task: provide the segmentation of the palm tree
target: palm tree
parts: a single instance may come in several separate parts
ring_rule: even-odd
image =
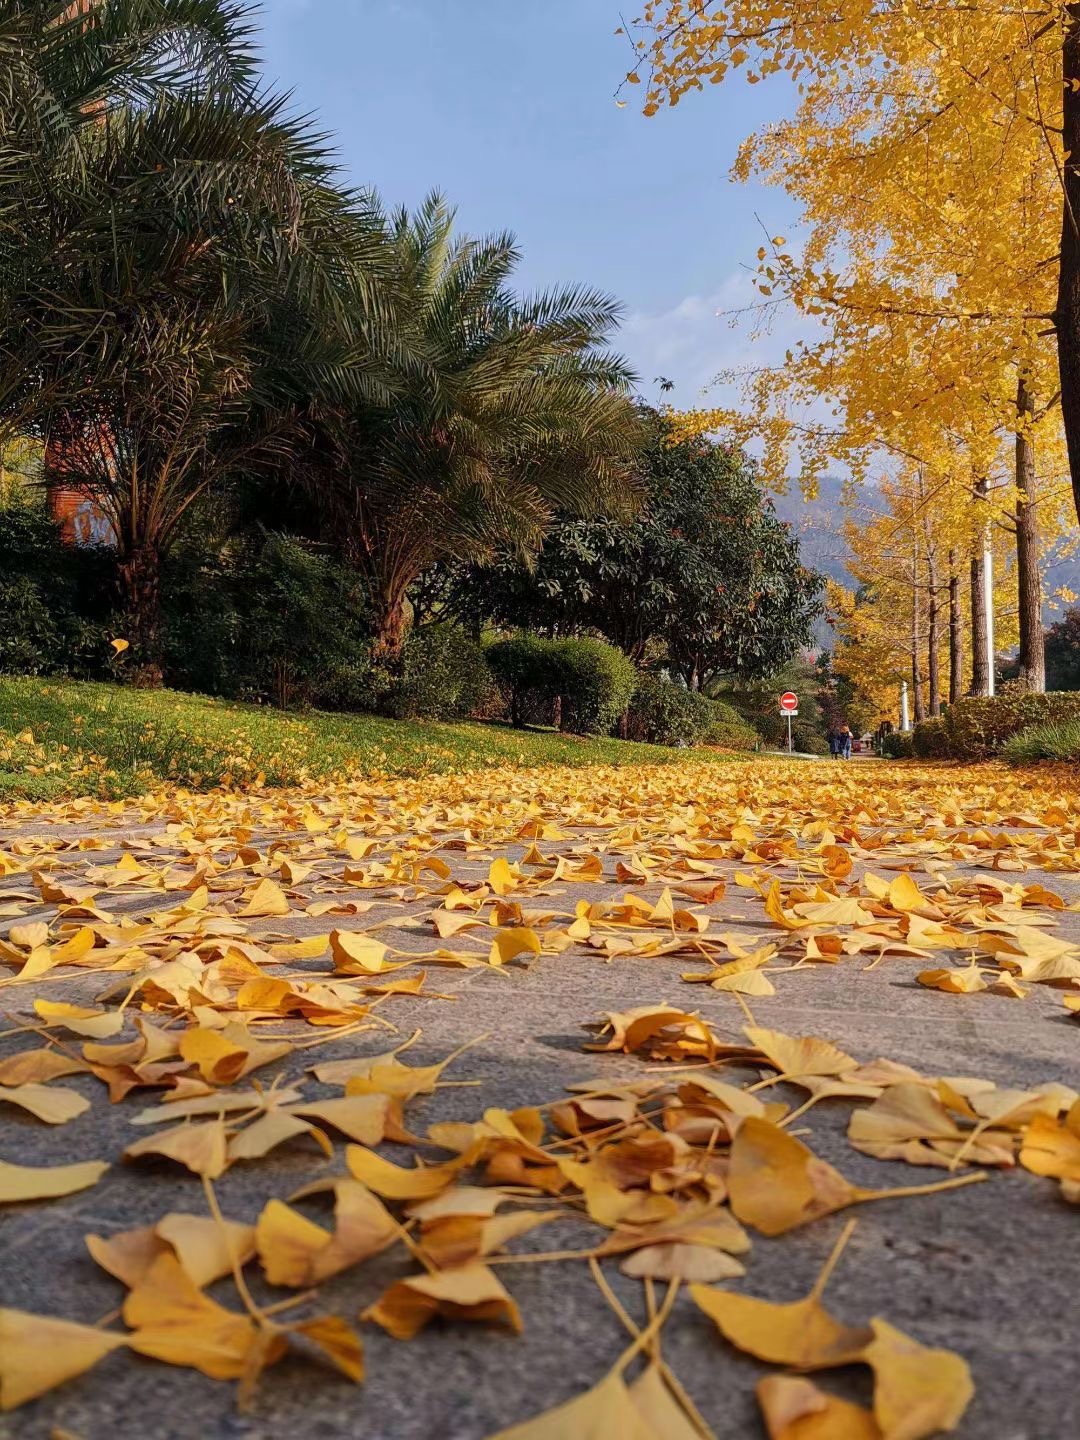
[[[55,480],[91,496],[110,521],[116,544],[121,594],[137,659],[150,679],[158,672],[160,563],[190,507],[238,473],[282,464],[298,434],[299,409],[312,389],[349,403],[386,397],[373,361],[364,267],[386,248],[379,215],[334,187],[332,167],[319,140],[288,119],[282,100],[252,92],[243,45],[242,9],[213,0],[126,0],[102,7],[80,25],[61,19],[41,42],[36,62],[17,72],[35,161],[23,167],[13,209],[35,205],[41,239],[31,265],[4,265],[9,247],[0,244],[0,321],[6,334],[22,336],[21,374],[0,389],[9,424],[27,420],[49,440]],[[42,132],[33,107],[35,74],[72,80],[62,108],[71,124]],[[169,26],[148,25],[144,46],[102,41],[120,11],[136,19],[168,12]],[[93,60],[101,60],[99,87],[74,84]],[[108,83],[118,48],[133,59]],[[189,36],[177,27],[182,13],[196,26]],[[9,188],[0,169],[0,216]],[[195,23],[209,21],[214,47]],[[17,21],[24,7],[5,0]]]
[[[403,350],[392,361],[396,379],[391,404],[355,407],[338,433],[340,468],[334,485],[348,552],[364,578],[373,617],[375,657],[393,668],[401,658],[408,588],[422,572],[443,558],[484,559],[509,542],[527,552],[538,546],[556,511],[596,510],[627,503],[634,495],[633,461],[644,435],[629,390],[633,378],[624,361],[604,347],[620,312],[611,298],[582,288],[569,288],[521,300],[507,286],[520,254],[511,235],[454,239],[454,213],[434,194],[413,217],[402,209],[388,221],[394,325]]]

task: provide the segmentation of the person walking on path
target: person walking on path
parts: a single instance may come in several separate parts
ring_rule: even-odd
[[[847,760],[851,760],[853,736],[851,731],[846,722],[841,726],[838,738],[839,740],[839,752],[843,759]]]
[[[827,741],[831,755],[834,760],[840,758],[841,746],[840,734],[838,729],[835,725],[830,728],[827,737]]]

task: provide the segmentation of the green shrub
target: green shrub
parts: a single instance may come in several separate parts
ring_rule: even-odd
[[[1080,692],[1051,692],[1040,694],[1015,690],[993,697],[967,697],[952,705],[944,718],[949,754],[957,759],[974,760],[988,758],[1000,752],[1012,737],[1034,726],[1054,725],[1080,718]]]
[[[493,718],[504,710],[503,698],[481,646],[455,626],[439,624],[413,632],[406,640],[403,677],[390,695],[384,709],[398,718]]]
[[[951,756],[951,742],[945,716],[930,717],[916,724],[912,733],[912,752],[915,757],[925,759],[945,759]]]
[[[1080,762],[1080,720],[1074,719],[1061,722],[1029,727],[1011,738],[1004,747],[1004,756],[1010,763],[1020,765],[1043,761]]]
[[[550,723],[555,691],[551,660],[551,642],[529,633],[522,634],[496,642],[486,649],[485,655],[489,668],[503,690],[513,725],[520,727],[528,723]]]
[[[353,571],[293,535],[258,531],[239,542],[225,556],[180,555],[166,571],[164,591],[164,631],[167,679],[178,687],[236,699],[268,701],[283,709],[313,705],[345,709],[372,708],[373,692],[366,660],[368,646],[364,603]]]
[[[111,653],[107,640],[119,632],[109,626],[112,608],[111,561],[105,552],[63,544],[59,528],[42,505],[15,501],[0,510],[0,672],[87,676],[106,674]]]
[[[701,697],[706,707],[706,723],[700,738],[702,744],[743,751],[752,750],[761,740],[755,728],[731,706],[723,701]]]
[[[637,682],[627,710],[626,739],[672,746],[679,745],[694,745],[700,743],[712,719],[710,703],[702,696],[655,674],[642,674],[637,677]]]
[[[627,709],[639,675],[631,660],[621,651],[603,641],[585,638],[571,638],[550,643],[549,651],[552,683],[561,702],[559,728],[570,733],[599,735],[610,733]]]
[[[895,759],[909,759],[913,757],[913,735],[909,732],[894,731],[883,738],[881,749],[881,753],[884,758]]]

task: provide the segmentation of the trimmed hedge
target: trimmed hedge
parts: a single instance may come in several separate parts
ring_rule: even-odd
[[[950,744],[945,717],[930,717],[916,726],[912,735],[912,749],[915,757],[926,759],[942,759],[949,758]]]
[[[449,625],[440,624],[412,632],[405,643],[403,676],[390,690],[383,707],[387,713],[397,718],[455,719],[460,718],[494,718],[504,712],[505,702],[481,646],[461,630]]]
[[[750,750],[760,740],[756,731],[728,704],[707,697],[656,675],[644,674],[639,676],[627,713],[626,737],[630,739],[665,745],[712,745],[739,750]]]
[[[699,742],[705,745],[745,751],[751,750],[760,743],[760,737],[755,729],[731,706],[725,702],[713,699],[704,699],[707,706],[707,724]]]
[[[627,709],[638,678],[636,667],[624,653],[603,641],[585,638],[574,638],[552,642],[549,654],[550,673],[555,692],[561,701],[559,729],[580,734],[609,734]]]
[[[551,641],[528,633],[492,644],[486,652],[488,664],[505,691],[513,724],[551,723],[554,718],[561,730],[581,734],[605,734],[611,732],[626,710],[639,677],[632,662],[617,648],[595,639],[575,638]]]
[[[948,758],[964,760],[986,759],[999,754],[1013,737],[1035,726],[1053,726],[1080,719],[1080,692],[1049,692],[1042,694],[1015,690],[992,697],[967,697],[953,704],[942,717],[921,721],[914,730],[914,753],[925,758]]]
[[[641,674],[628,707],[626,734],[628,739],[671,746],[699,744],[710,720],[707,700],[702,696],[657,675]]]

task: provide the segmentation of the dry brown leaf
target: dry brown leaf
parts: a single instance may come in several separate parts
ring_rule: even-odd
[[[400,1237],[400,1227],[378,1199],[361,1183],[342,1179],[335,1183],[335,1229],[333,1235],[279,1200],[268,1201],[255,1226],[255,1245],[268,1281],[273,1284],[302,1287],[316,1284],[386,1248]]]
[[[756,1392],[769,1440],[882,1440],[882,1434],[872,1414],[859,1406],[824,1392],[806,1378],[790,1375],[769,1375],[758,1382]]]
[[[271,1336],[269,1346],[250,1317],[229,1311],[208,1297],[188,1278],[174,1254],[161,1255],[124,1301],[123,1318],[133,1332],[127,1340],[133,1350],[172,1365],[193,1368],[213,1379],[245,1379],[258,1356],[259,1369],[280,1359],[288,1346],[284,1336]]]
[[[875,1200],[931,1193],[983,1178],[982,1172],[929,1186],[916,1186],[885,1190],[871,1190],[855,1187],[796,1138],[769,1122],[752,1116],[743,1121],[733,1141],[728,1173],[729,1196],[732,1210],[740,1220],[773,1237],[853,1204]]]
[[[439,1273],[412,1276],[391,1286],[376,1303],[363,1312],[363,1318],[374,1321],[395,1338],[404,1340],[412,1338],[438,1314],[447,1319],[499,1324],[519,1333],[523,1328],[518,1308],[493,1271],[479,1263]]]

